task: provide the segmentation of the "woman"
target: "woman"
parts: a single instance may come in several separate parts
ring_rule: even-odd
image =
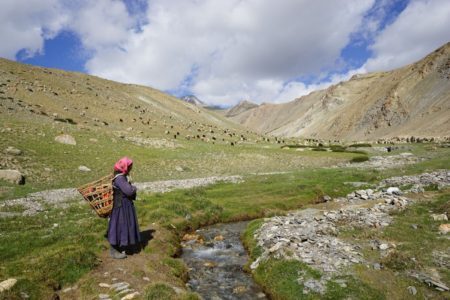
[[[113,193],[113,208],[110,217],[107,234],[108,236],[108,240],[111,246],[110,251],[111,257],[118,259],[122,259],[127,257],[123,248],[135,245],[140,244],[140,235],[136,212],[133,201],[136,199],[136,187],[129,183],[128,176],[132,168],[133,163],[132,160],[127,157],[122,157],[114,166]]]

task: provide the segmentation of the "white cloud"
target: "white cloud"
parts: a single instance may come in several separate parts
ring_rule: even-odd
[[[0,7],[0,36],[2,40],[0,44],[0,56],[11,59],[15,58],[17,52],[22,49],[25,49],[27,55],[32,56],[43,51],[44,39],[53,37],[62,27],[66,20],[66,15],[60,13],[61,8],[58,0],[2,0]]]
[[[140,32],[128,33],[128,39],[121,44],[122,48],[110,47],[99,49],[86,66],[90,73],[116,80],[144,84],[165,90],[176,89],[190,74],[191,70],[195,67],[196,73],[192,81],[192,91],[201,99],[210,103],[234,103],[245,98],[260,102],[278,100],[279,94],[284,88],[284,83],[295,77],[319,72],[323,69],[334,65],[342,49],[349,41],[350,34],[358,28],[365,13],[373,4],[374,0],[356,1],[309,1],[285,0],[276,4],[268,1],[242,0],[188,1],[184,0],[172,1],[154,0],[149,2],[147,17],[148,22]]]
[[[376,39],[371,48],[374,53],[373,57],[366,62],[365,68],[370,71],[390,70],[404,65],[415,62],[445,43],[450,41],[450,2],[447,0],[417,0],[411,2],[392,24],[385,29]]]

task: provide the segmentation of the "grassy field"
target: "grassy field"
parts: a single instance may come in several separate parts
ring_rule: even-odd
[[[150,278],[151,284],[146,287],[147,299],[158,299],[158,295],[166,295],[172,291],[164,285],[166,281],[181,286],[186,277],[182,267],[171,259],[180,251],[179,237],[186,232],[207,224],[260,218],[315,204],[324,195],[343,196],[354,189],[342,183],[349,181],[362,181],[373,183],[394,175],[413,174],[438,168],[450,168],[449,150],[441,148],[431,151],[424,149],[427,145],[414,146],[412,151],[430,157],[417,165],[383,171],[363,170],[343,168],[317,168],[318,165],[327,165],[337,161],[348,161],[358,153],[336,153],[319,151],[299,152],[292,149],[284,150],[274,146],[248,145],[233,148],[220,145],[211,145],[183,143],[183,149],[168,150],[148,149],[119,141],[112,148],[92,147],[89,141],[91,133],[73,133],[79,143],[76,147],[61,145],[45,146],[52,142],[54,132],[50,127],[46,137],[16,141],[13,145],[25,151],[23,165],[33,162],[40,168],[47,166],[57,169],[65,159],[65,152],[78,159],[68,160],[57,176],[52,174],[45,184],[31,180],[23,187],[18,188],[5,184],[3,198],[45,188],[74,186],[103,174],[121,153],[131,153],[136,162],[134,179],[138,181],[178,177],[192,177],[222,174],[244,174],[244,182],[237,184],[222,183],[207,187],[175,191],[163,194],[158,193],[141,195],[136,203],[141,228],[154,227],[157,233],[141,255],[149,262],[128,276],[141,276],[140,274],[158,274]],[[48,298],[66,288],[78,283],[80,296],[87,299],[96,296],[96,289],[85,284],[92,281],[96,268],[102,262],[97,258],[106,251],[108,245],[103,236],[107,221],[94,216],[86,204],[75,202],[67,209],[47,207],[46,211],[33,217],[17,217],[0,219],[0,279],[14,277],[20,281],[9,293],[0,295],[3,299],[21,299],[21,293],[26,293],[32,299]],[[279,273],[303,270],[312,276],[319,276],[299,263],[268,261],[260,275],[255,274],[255,278],[267,288],[278,290],[287,288],[287,282],[271,287]],[[329,289],[333,295],[351,296],[361,292],[372,295],[367,299],[383,299],[382,287],[365,278],[370,275],[361,272],[361,276],[351,281],[352,293],[340,290],[338,285],[331,285]],[[192,171],[176,173],[168,170],[167,164],[176,164],[183,160],[188,167],[192,162]],[[209,162],[215,165],[210,168],[200,167],[208,155],[218,155],[222,158]],[[82,174],[76,169],[80,163],[93,168],[92,173]],[[251,175],[252,172],[289,171],[285,174]],[[269,158],[262,164],[257,164],[261,159],[250,160],[250,155],[263,155]],[[103,146],[112,137],[95,135]],[[185,299],[195,299],[195,295],[186,293],[178,297]],[[106,154],[108,160],[94,159]],[[90,155],[83,156],[85,149],[90,149]],[[279,299],[290,299],[282,294]],[[167,165],[161,168],[162,161]]]

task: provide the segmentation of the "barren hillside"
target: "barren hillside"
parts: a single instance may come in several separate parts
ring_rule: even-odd
[[[64,122],[79,127],[102,129],[121,135],[121,132],[141,133],[149,137],[159,137],[164,136],[171,139],[182,138],[200,139],[217,143],[235,141],[245,130],[222,116],[204,108],[185,102],[162,92],[148,87],[115,82],[84,74],[30,66],[0,58],[0,111],[3,116],[3,121],[9,120],[19,120],[37,123],[45,123]]]
[[[339,83],[321,91],[317,91],[284,104],[265,104],[230,117],[231,119],[252,129],[277,136],[310,137],[333,139],[364,140],[398,136],[438,136],[447,135],[450,130],[450,42],[443,46],[416,63],[388,72],[372,73],[354,76],[348,81]]]

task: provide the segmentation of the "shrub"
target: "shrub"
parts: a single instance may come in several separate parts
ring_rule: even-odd
[[[369,160],[369,157],[367,156],[358,156],[356,157],[355,157],[351,159],[351,163],[357,163],[364,162]]]
[[[175,298],[176,294],[174,290],[169,286],[165,284],[161,283],[156,283],[147,288],[145,292],[145,296],[144,298],[148,300],[162,300],[171,299]]]
[[[360,147],[372,147],[372,145],[368,143],[356,143],[358,144],[353,144],[348,147],[352,147],[357,148]]]

